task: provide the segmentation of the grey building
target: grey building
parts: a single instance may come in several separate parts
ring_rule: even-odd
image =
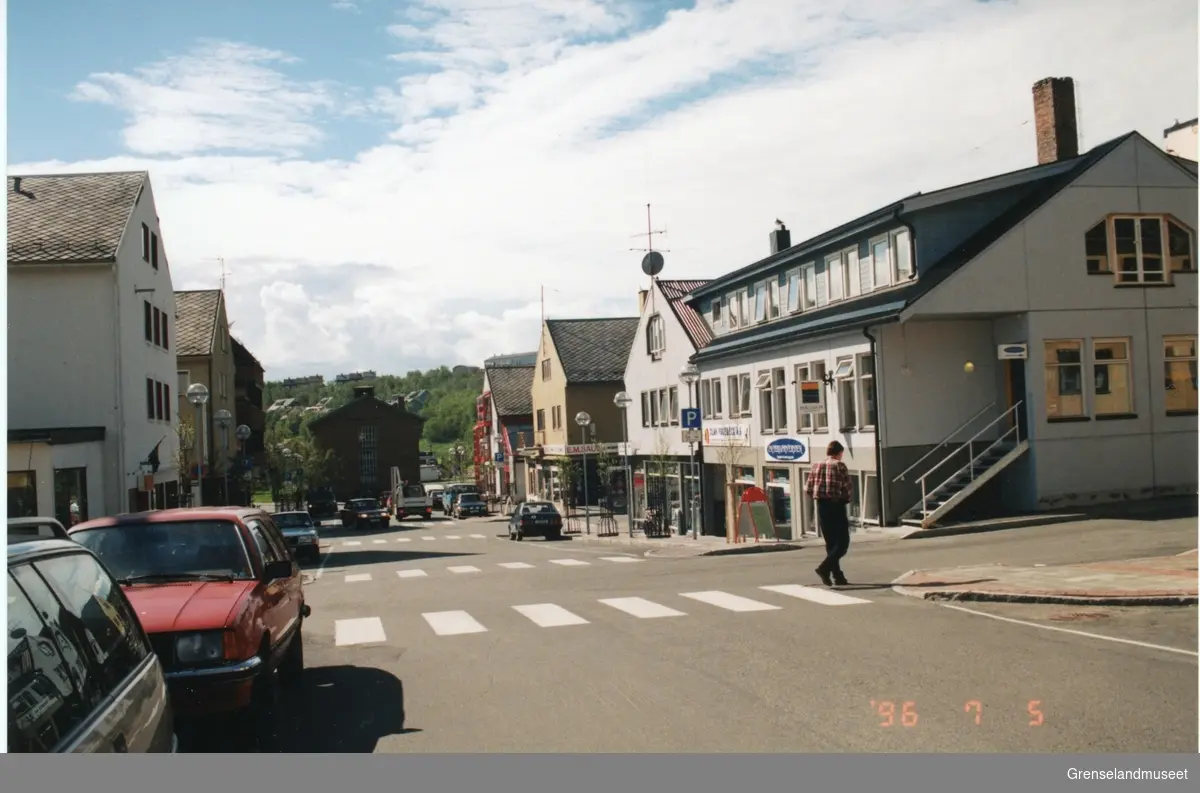
[[[843,442],[858,487],[851,513],[859,525],[903,522],[927,527],[941,521],[1196,491],[1197,482],[1196,291],[1197,163],[1169,155],[1135,131],[1078,154],[1072,80],[1052,77],[1033,86],[1038,165],[971,183],[910,196],[793,246],[785,228],[772,233],[772,255],[693,290],[688,299],[712,327],[714,340],[692,358],[704,374],[705,458],[711,483],[723,484],[731,499],[751,484],[767,489],[781,534],[815,531],[811,505],[799,496],[806,473],[833,437]],[[709,520],[723,517],[709,504]]]

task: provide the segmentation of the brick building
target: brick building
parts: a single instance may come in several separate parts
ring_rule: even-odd
[[[374,397],[374,386],[358,386],[350,402],[315,419],[309,426],[317,444],[332,451],[338,461],[330,484],[338,498],[375,497],[391,487],[390,472],[392,467],[398,467],[404,480],[420,482],[420,442],[424,419],[407,411],[402,404],[390,404]]]

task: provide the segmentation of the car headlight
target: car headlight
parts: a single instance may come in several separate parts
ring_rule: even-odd
[[[177,637],[175,645],[176,656],[178,661],[185,664],[208,663],[223,660],[224,656],[223,635],[218,631],[185,634]]]
[[[365,519],[369,517],[367,514],[362,514],[360,513],[357,517],[361,519]]]

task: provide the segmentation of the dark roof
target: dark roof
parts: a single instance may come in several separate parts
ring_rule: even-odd
[[[570,319],[545,320],[554,344],[568,384],[607,383],[623,382],[627,361],[640,321],[639,317]]]
[[[176,305],[175,340],[177,356],[183,357],[194,356],[206,356],[212,354],[222,296],[221,290],[175,291]]]
[[[1181,122],[1176,121],[1176,123],[1164,130],[1164,137],[1168,136],[1170,133],[1194,126],[1200,123],[1200,118],[1194,118],[1190,120]]]
[[[516,366],[506,365],[496,366],[486,365],[486,374],[488,385],[497,413],[501,418],[531,416],[533,411],[531,392],[535,366]]]
[[[8,262],[21,264],[114,262],[121,239],[148,177],[147,172],[115,172],[110,173],[10,176],[7,181],[8,203],[7,215]]]
[[[264,371],[264,368],[259,360],[249,351],[247,347],[236,338],[231,335],[231,341],[235,364],[243,366],[248,365],[256,367],[259,371]]]
[[[656,280],[677,319],[683,327],[695,349],[702,349],[713,339],[710,327],[697,310],[686,301],[686,297],[693,291],[706,285],[710,279],[696,279],[692,280]]]
[[[418,415],[411,413],[401,406],[390,404],[371,395],[367,396],[353,397],[346,403],[335,409],[327,411],[311,421],[308,426],[316,427],[327,423],[330,419],[344,415],[354,408],[359,407],[364,403],[374,403],[376,409],[384,411],[386,415],[390,415],[400,420],[413,420],[424,423],[425,419]]]
[[[762,326],[755,326],[721,337],[692,357],[696,362],[829,333],[850,330],[895,320],[900,313],[972,260],[1123,143],[1140,134],[1133,132],[1102,144],[1067,162],[1071,167],[1049,170],[1050,174],[1022,198],[1001,211],[990,221],[939,260],[922,268],[921,276],[902,287],[880,291],[854,300],[835,304],[816,311],[808,311],[787,320]]]
[[[1198,165],[1197,161],[1185,158],[1175,155],[1169,155],[1178,165],[1194,175],[1198,175]]]

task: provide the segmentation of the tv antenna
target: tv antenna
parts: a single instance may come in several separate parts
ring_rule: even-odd
[[[647,240],[647,248],[631,248],[630,251],[640,251],[648,253],[656,252],[653,246],[653,236],[667,233],[665,229],[659,230],[653,230],[651,220],[651,204],[647,203],[646,207],[647,225],[647,229],[645,233]],[[639,233],[631,236],[631,238],[636,238],[643,235]],[[670,252],[670,249],[664,249],[660,252]],[[660,255],[657,259],[661,259]]]

